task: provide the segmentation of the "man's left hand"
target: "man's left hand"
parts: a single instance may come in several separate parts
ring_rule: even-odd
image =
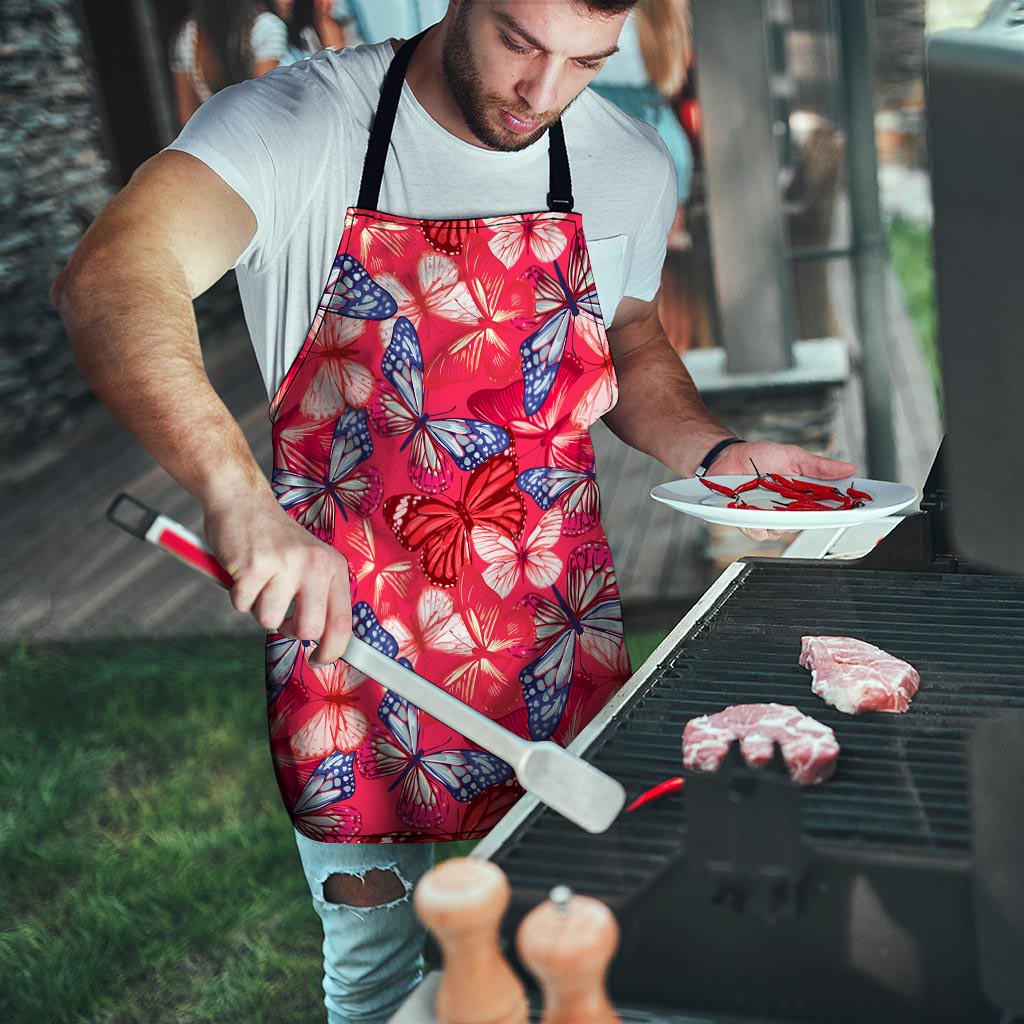
[[[708,471],[708,476],[745,475],[776,473],[784,475],[824,480],[840,479],[854,475],[856,471],[855,464],[835,460],[817,455],[797,446],[768,441],[756,441],[730,445],[712,464]],[[778,538],[786,531],[754,529],[742,529],[743,533],[755,541],[761,541]]]

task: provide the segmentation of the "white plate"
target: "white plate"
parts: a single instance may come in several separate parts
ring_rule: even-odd
[[[845,489],[851,486],[872,495],[872,499],[859,508],[821,511],[757,510],[726,507],[731,499],[704,486],[698,478],[689,478],[659,485],[650,492],[652,497],[674,509],[716,524],[745,528],[781,530],[795,530],[849,526],[894,514],[916,502],[920,496],[915,488],[900,483],[852,478],[816,482]],[[774,492],[759,488],[742,494],[744,501],[767,506],[773,501],[788,501]],[[733,488],[750,479],[749,474],[707,477],[714,482]]]

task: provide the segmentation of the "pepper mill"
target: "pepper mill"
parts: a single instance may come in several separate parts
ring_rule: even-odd
[[[522,961],[536,979],[544,996],[543,1024],[620,1024],[620,1018],[609,999],[605,986],[605,975],[618,944],[618,925],[609,908],[598,899],[574,894],[564,885],[552,890],[548,900],[535,907],[523,920],[517,933],[517,950]]]
[[[453,858],[439,864],[421,878],[414,891],[413,902],[418,917],[434,936],[443,954],[443,970],[436,997],[435,1012],[437,1024],[527,1024],[529,1011],[525,988],[500,951],[498,934],[500,922],[510,900],[510,886],[502,870],[492,863],[472,858]]]

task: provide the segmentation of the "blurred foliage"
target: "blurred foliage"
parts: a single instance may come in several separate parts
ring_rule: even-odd
[[[898,217],[890,222],[888,238],[890,253],[894,269],[902,287],[907,308],[915,328],[932,377],[941,410],[941,377],[937,341],[937,321],[931,229],[927,227]]]

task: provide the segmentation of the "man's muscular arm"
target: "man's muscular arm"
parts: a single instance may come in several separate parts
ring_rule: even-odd
[[[352,629],[348,569],[343,557],[302,529],[281,510],[238,425],[211,386],[203,364],[192,301],[231,268],[256,231],[256,220],[248,205],[200,160],[180,152],[167,150],[145,163],[88,229],[50,293],[65,324],[76,363],[96,394],[157,461],[202,504],[206,537],[235,582],[231,598],[238,611],[250,612],[263,626],[321,642],[314,660],[326,663],[340,658]],[[284,620],[293,599],[294,615]]]
[[[608,337],[619,386],[619,401],[603,420],[625,442],[656,458],[681,477],[693,477],[703,456],[719,441],[735,435],[707,410],[685,366],[668,341],[659,318],[657,297],[649,302],[627,297],[621,301]],[[822,457],[797,446],[767,441],[732,444],[716,458],[711,469],[714,474],[752,475],[755,463],[759,470],[824,479],[838,479],[855,473],[855,465]],[[755,541],[778,535],[766,530],[744,530]]]

